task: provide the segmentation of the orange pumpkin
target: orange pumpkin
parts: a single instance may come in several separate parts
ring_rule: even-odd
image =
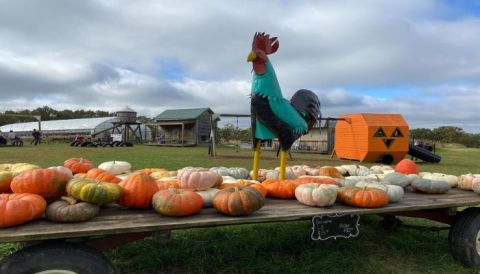
[[[150,208],[152,205],[152,198],[154,194],[158,191],[158,187],[155,180],[147,174],[143,172],[134,172],[118,184],[122,187],[122,194],[118,202],[120,204],[127,207],[138,208]]]
[[[338,185],[338,183],[334,180],[326,178],[322,178],[311,176],[307,176],[305,177],[301,177],[294,180],[297,184],[317,183],[321,184],[325,184]]]
[[[164,171],[166,172],[169,170],[162,168],[146,168],[142,169],[136,171],[138,172],[143,172],[149,174],[160,171]]]
[[[408,159],[402,159],[395,167],[395,172],[406,174],[418,174],[418,169],[416,163]]]
[[[41,217],[45,211],[47,203],[44,198],[36,194],[25,193],[19,194],[13,193],[15,194],[0,194],[0,216],[3,216],[0,219],[0,227],[8,227],[24,223]]]
[[[64,194],[66,185],[69,179],[65,173],[52,169],[36,169],[27,171],[13,178],[11,184],[11,188],[14,193],[30,193],[37,194],[42,196],[48,200],[60,198]]]
[[[295,190],[298,185],[294,180],[290,180],[286,179],[283,180],[279,179],[268,179],[262,182],[262,186],[264,186],[267,191],[267,196],[271,197],[287,199],[294,199],[295,197]]]
[[[187,216],[195,214],[199,212],[203,206],[203,198],[198,194],[192,191],[172,188],[165,190],[161,190],[156,193],[153,197],[153,207],[158,214],[169,216]]]
[[[122,181],[121,180],[121,179],[117,177],[113,174],[112,173],[102,169],[98,168],[92,168],[86,173],[85,178],[92,179],[104,182],[108,182],[117,184]]]
[[[94,166],[91,161],[86,159],[80,158],[70,158],[64,162],[64,167],[69,168],[74,174],[79,173],[85,173],[87,172],[94,167]]]
[[[259,190],[263,197],[266,197],[267,195],[267,190],[262,184],[258,183],[253,183],[247,180],[237,180],[239,181],[235,181],[235,183],[224,183],[219,186],[218,185],[218,189],[223,189],[231,187],[240,187],[247,186],[255,188],[258,190]]]
[[[180,186],[177,180],[173,180],[171,181],[156,181],[157,186],[159,190],[164,190],[168,189],[172,187],[178,189],[180,189]]]
[[[339,188],[337,199],[341,202],[348,205],[357,207],[368,208],[373,208],[385,206],[389,203],[389,199],[387,194],[385,191],[375,188],[367,188],[369,187],[361,188],[350,186]]]
[[[334,167],[330,166],[322,166],[324,167],[320,167],[318,173],[319,176],[326,176],[334,178],[343,178],[342,174]]]
[[[213,200],[213,207],[219,212],[223,214],[234,216],[244,215],[248,215],[260,209],[265,204],[265,199],[261,193],[256,189],[251,187],[245,186],[247,187],[237,187],[229,188],[219,191],[215,196]]]

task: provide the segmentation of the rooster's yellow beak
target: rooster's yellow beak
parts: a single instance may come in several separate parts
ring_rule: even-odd
[[[256,55],[254,51],[252,51],[248,54],[247,61],[247,62],[251,62],[255,60],[256,59]]]

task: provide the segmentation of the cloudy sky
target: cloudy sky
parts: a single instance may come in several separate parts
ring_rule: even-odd
[[[414,0],[385,1],[381,0],[321,1],[152,1],[100,1],[52,0],[48,1],[0,0],[0,110],[32,108],[46,105],[56,109],[98,109],[114,111],[127,105],[144,115],[152,117],[168,108],[211,107],[216,113],[249,113],[249,98],[251,79],[251,64],[246,62],[254,32],[263,31],[279,37],[280,49],[270,58],[276,70],[284,97],[289,98],[300,88],[312,89],[321,99],[323,116],[335,117],[341,114],[364,112],[402,113],[412,127],[434,127],[442,125],[458,125],[470,132],[480,132],[480,1]]]

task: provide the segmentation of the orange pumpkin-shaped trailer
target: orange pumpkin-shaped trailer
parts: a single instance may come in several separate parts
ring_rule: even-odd
[[[371,162],[396,163],[403,159],[408,152],[409,148],[409,127],[402,115],[398,114],[381,114],[361,113],[339,116],[345,120],[338,120],[335,129],[335,151],[338,158]]]

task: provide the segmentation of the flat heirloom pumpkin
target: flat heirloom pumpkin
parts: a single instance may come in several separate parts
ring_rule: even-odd
[[[445,181],[436,181],[425,179],[417,179],[413,181],[411,185],[414,190],[418,192],[426,193],[431,194],[442,194],[447,192],[451,188],[449,183]]]
[[[94,167],[91,161],[86,159],[80,158],[70,158],[64,162],[64,167],[69,168],[74,174],[79,173],[85,173],[87,172]]]
[[[115,175],[117,175],[128,172],[131,168],[131,164],[125,161],[110,161],[106,162],[103,162],[97,167],[107,171]]]
[[[245,186],[247,187],[239,187],[229,188],[219,191],[215,196],[213,200],[213,207],[219,212],[226,215],[237,216],[248,215],[258,210],[264,206],[265,199],[261,193],[256,189],[251,187]]]
[[[158,187],[156,181],[147,174],[143,172],[134,172],[121,182],[119,184],[122,188],[122,194],[118,202],[120,204],[127,207],[138,208],[152,208],[152,198],[154,194],[158,191]]]
[[[71,197],[62,197],[61,200],[58,200],[49,205],[48,206],[46,212],[46,218],[51,221],[58,222],[79,222],[86,221],[98,215],[100,208],[98,205],[90,203],[85,202],[81,202],[77,203],[77,200]]]
[[[343,187],[339,189],[338,196],[339,201],[345,204],[352,206],[366,208],[373,208],[385,206],[389,203],[389,199],[387,194],[385,191],[375,188],[369,188],[347,187]]]
[[[187,216],[192,215],[198,213],[201,209],[204,203],[202,197],[194,191],[171,188],[167,190],[161,190],[156,193],[153,197],[152,202],[153,207],[156,212],[162,215],[171,216]]]
[[[45,210],[47,204],[44,198],[36,194],[25,193],[19,194],[13,193],[15,194],[0,194],[0,227],[8,227],[24,223],[42,217]]]
[[[79,200],[96,204],[101,205],[113,202],[117,200],[121,196],[122,190],[120,186],[116,184],[98,181],[89,179],[81,178],[74,178],[67,183],[66,192],[71,196]]]
[[[219,185],[223,182],[222,176],[210,171],[201,170],[193,169],[185,169],[178,172],[177,177],[181,188],[185,189],[202,190],[214,187]]]
[[[104,170],[100,168],[92,168],[86,173],[85,177],[89,179],[99,180],[100,181],[113,183],[118,184],[121,180],[121,179],[117,177],[112,173],[108,171]]]
[[[69,179],[65,173],[52,169],[36,169],[27,171],[13,178],[10,186],[13,192],[18,193],[31,193],[40,195],[47,199],[55,199],[60,197],[64,194],[66,185]]]
[[[295,196],[298,201],[303,204],[310,206],[314,206],[321,207],[330,206],[334,204],[336,200],[338,189],[336,185],[323,184],[313,183],[303,184],[298,186],[295,190]]]

